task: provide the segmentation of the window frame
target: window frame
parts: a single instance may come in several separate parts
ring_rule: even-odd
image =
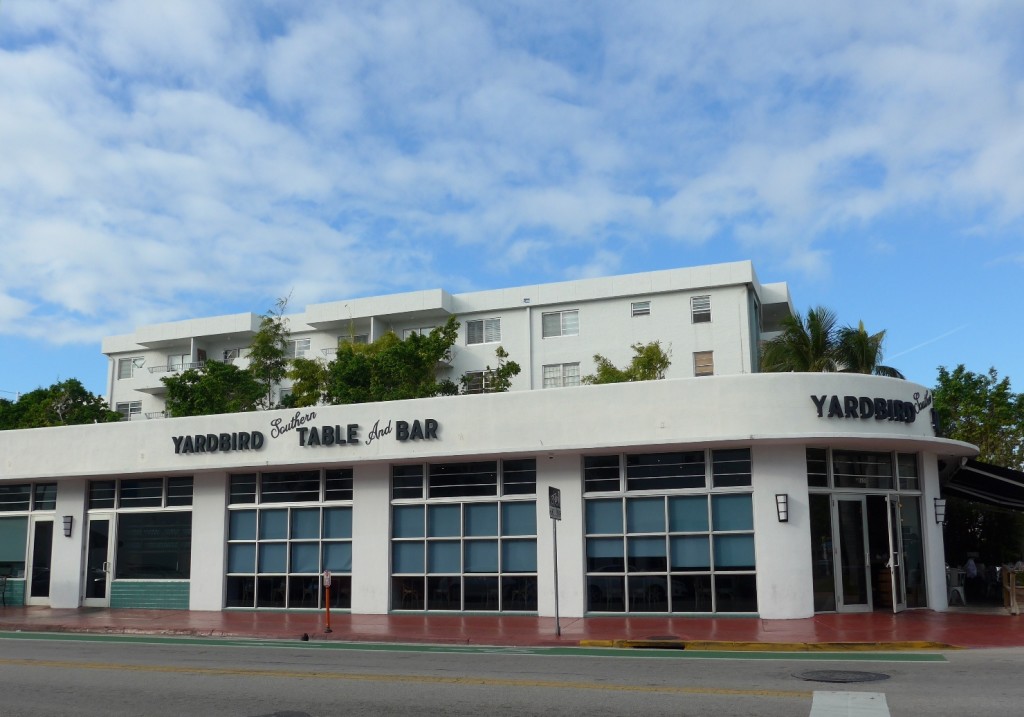
[[[546,364],[542,365],[542,389],[564,388],[569,387],[576,387],[582,385],[582,375],[579,362],[568,362],[556,364]],[[547,369],[559,368],[560,382],[556,385],[548,385]],[[567,383],[566,379],[568,375],[566,369],[570,367],[575,367],[575,382]]]
[[[631,302],[631,317],[646,316],[651,315],[651,301],[648,300]]]
[[[547,312],[542,312],[541,317],[541,329],[542,339],[574,336],[578,336],[580,332],[579,309],[566,309]],[[558,316],[558,333],[549,332],[549,326],[551,322],[548,318]],[[569,316],[575,316],[575,322],[566,322]],[[570,325],[567,331],[567,323]]]
[[[691,315],[691,323],[695,324],[702,323],[712,323],[711,297],[710,294],[704,295],[694,296],[690,297]]]
[[[501,340],[501,317],[491,317],[489,318],[466,320],[466,345],[478,345],[494,343],[499,343]]]
[[[693,365],[694,377],[714,376],[714,351],[697,351],[693,353]]]

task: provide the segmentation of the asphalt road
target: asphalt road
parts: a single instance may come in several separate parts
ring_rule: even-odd
[[[1024,650],[986,650],[904,654],[782,655],[567,649],[443,648],[215,640],[113,638],[109,637],[0,635],[0,714],[11,717],[46,715],[155,715],[236,717],[298,717],[326,715],[712,715],[808,715],[813,714],[942,715],[1019,714],[1023,694]],[[838,684],[800,679],[797,675],[812,671],[887,675],[883,681]],[[872,700],[870,714],[863,707],[837,708],[849,701],[835,696],[849,693]]]

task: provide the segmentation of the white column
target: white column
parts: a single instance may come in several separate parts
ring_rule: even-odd
[[[227,505],[228,475],[223,472],[194,474],[190,586],[190,610],[223,610],[227,544]]]
[[[752,450],[753,498],[758,605],[759,617],[766,619],[810,618],[814,614],[809,507],[805,447],[801,445],[769,446],[755,444]],[[786,494],[788,507],[788,522],[779,522],[775,494]]]
[[[355,465],[353,485],[352,600],[351,611],[355,614],[386,614],[389,608],[390,572],[390,476],[388,463]]]
[[[54,518],[50,592],[50,605],[54,608],[77,608],[80,604],[84,573],[83,560],[86,536],[86,521],[87,481],[83,479],[68,479],[59,481],[58,485]],[[73,522],[71,538],[63,536],[63,516],[70,516]]]
[[[583,582],[585,571],[584,560],[585,550],[583,534],[583,506],[580,471],[580,456],[576,454],[557,455],[552,457],[540,453],[537,458],[537,509],[538,615],[551,617],[555,614],[554,591],[554,564],[552,520],[549,516],[548,488],[552,486],[561,489],[562,518],[557,527],[559,587],[559,612],[562,617],[582,617],[585,609],[585,592]]]

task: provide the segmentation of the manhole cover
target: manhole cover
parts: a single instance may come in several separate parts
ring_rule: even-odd
[[[806,681],[814,681],[832,683],[849,683],[879,681],[889,679],[889,675],[882,673],[877,673],[858,671],[824,670],[797,673],[793,676]]]

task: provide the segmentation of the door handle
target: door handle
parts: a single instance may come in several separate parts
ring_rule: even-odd
[[[102,570],[105,574],[110,572],[110,562],[106,561],[102,563]]]

